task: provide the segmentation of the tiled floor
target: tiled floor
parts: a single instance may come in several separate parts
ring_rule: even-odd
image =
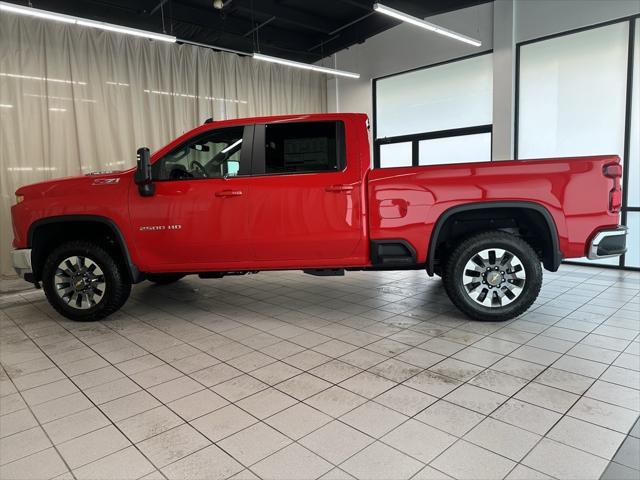
[[[344,277],[317,278],[296,272],[272,273],[212,280],[186,279],[171,287],[138,284],[124,309],[104,322],[72,323],[55,314],[38,290],[0,297],[0,478],[149,478],[382,479],[487,478],[531,479],[550,478],[598,479],[616,454],[607,478],[629,473],[638,444],[637,432],[622,446],[640,411],[640,274],[565,266],[556,274],[546,272],[543,290],[535,308],[515,321],[497,324],[468,321],[451,306],[438,281],[418,272],[351,273]]]

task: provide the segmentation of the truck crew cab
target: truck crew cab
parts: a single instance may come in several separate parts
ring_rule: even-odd
[[[158,283],[171,283],[190,273],[210,279],[256,271],[300,269],[315,275],[337,275],[349,270],[384,270],[419,269],[442,277],[447,294],[459,309],[473,319],[492,321],[511,319],[528,310],[540,291],[543,267],[555,272],[563,258],[587,257],[592,259],[620,255],[625,251],[626,228],[619,226],[621,165],[618,156],[606,156],[372,169],[365,114],[317,114],[239,119],[205,123],[152,154],[140,148],[137,168],[120,172],[59,179],[20,187],[12,213],[14,236],[13,264],[23,279],[42,286],[51,305],[63,316],[76,320],[98,320],[116,311],[127,301],[132,285],[146,279]]]

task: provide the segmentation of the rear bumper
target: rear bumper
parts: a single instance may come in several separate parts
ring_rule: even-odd
[[[18,249],[11,252],[13,266],[17,274],[22,278],[28,281],[33,282],[33,276],[31,258],[32,249]]]
[[[587,255],[588,259],[596,259],[619,256],[626,252],[626,245],[627,227],[623,226],[618,226],[620,227],[599,231],[593,238],[590,243]]]

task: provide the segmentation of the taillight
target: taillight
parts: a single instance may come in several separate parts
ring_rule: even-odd
[[[603,167],[603,173],[606,177],[613,178],[618,178],[622,177],[622,166],[618,163],[614,163],[612,164],[608,164]]]
[[[618,213],[620,210],[622,202],[622,193],[620,189],[616,186],[610,191],[609,196],[609,211],[612,213]]]
[[[609,193],[609,211],[612,213],[617,213],[620,211],[622,202],[622,194],[620,186],[620,179],[622,176],[622,166],[618,163],[611,163],[603,166],[603,175],[613,180],[613,187]]]

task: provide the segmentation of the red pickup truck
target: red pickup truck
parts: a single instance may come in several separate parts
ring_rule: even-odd
[[[618,156],[606,156],[372,169],[365,114],[315,114],[241,119],[205,123],[150,155],[148,149],[139,149],[137,169],[54,180],[21,187],[12,210],[14,236],[13,265],[20,276],[42,288],[52,306],[61,314],[73,320],[97,320],[117,311],[127,300],[132,284],[145,280],[169,284],[191,273],[210,279],[265,270],[301,269],[312,275],[343,275],[345,270],[385,270],[418,269],[441,276],[447,294],[460,310],[474,319],[492,321],[511,319],[528,310],[540,291],[543,267],[555,272],[563,258],[581,257],[596,258],[620,255],[625,251],[626,229],[617,225],[621,200],[621,168]]]

